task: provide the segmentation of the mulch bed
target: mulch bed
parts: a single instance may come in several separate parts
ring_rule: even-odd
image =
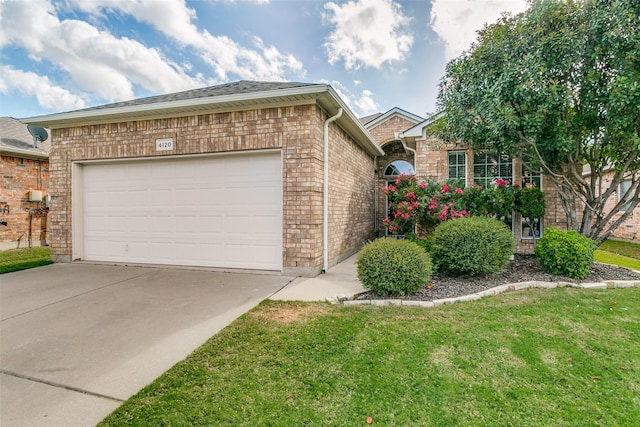
[[[543,272],[532,254],[515,254],[514,258],[501,273],[491,276],[469,277],[454,277],[435,274],[429,284],[415,293],[401,297],[401,299],[410,300],[430,301],[438,299],[449,298],[467,295],[505,284],[532,281],[583,283],[601,282],[608,280],[640,280],[640,274],[625,268],[597,263],[592,264],[589,276],[581,281],[563,276],[554,275]],[[378,299],[383,299],[371,290],[354,296],[355,300]]]

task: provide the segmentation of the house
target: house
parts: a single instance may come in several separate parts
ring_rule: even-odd
[[[506,223],[512,230],[516,239],[518,251],[532,252],[535,238],[542,235],[545,227],[551,226],[566,229],[566,216],[559,197],[556,191],[540,172],[528,170],[519,159],[445,143],[429,133],[429,127],[439,118],[439,114],[417,122],[418,117],[396,108],[386,113],[374,115],[363,119],[365,126],[385,151],[385,156],[378,158],[377,170],[384,172],[378,175],[378,189],[393,180],[400,173],[414,173],[420,180],[442,182],[449,180],[459,180],[468,185],[476,184],[486,186],[497,178],[506,179],[521,186],[534,185],[544,190],[546,202],[546,214],[544,218],[530,220],[523,218],[517,213],[504,219]],[[627,220],[618,227],[611,237],[626,240],[638,240],[640,236],[640,205]],[[379,193],[377,197],[377,234],[384,235],[385,231],[381,221],[387,216],[385,194]],[[631,181],[625,181],[617,191],[617,195],[608,201],[609,210],[623,196]],[[604,177],[603,188],[607,188],[611,178],[610,174]],[[585,171],[585,177],[590,172]]]
[[[380,189],[400,173],[415,173],[420,179],[441,181],[459,179],[486,185],[497,177],[540,186],[547,194],[547,216],[532,225],[516,215],[505,220],[513,230],[521,250],[532,250],[534,240],[549,224],[562,227],[566,218],[558,200],[541,175],[526,170],[519,160],[442,144],[425,131],[432,121],[395,107],[385,113],[357,119],[331,86],[323,84],[242,81],[233,83],[24,119],[25,123],[51,128],[51,207],[48,238],[54,261],[67,262],[72,260],[270,270],[292,275],[314,276],[354,253],[368,240],[386,233],[382,220],[387,216],[387,200]]]
[[[27,125],[13,118],[7,117],[0,117],[0,174],[2,181],[0,188],[0,250],[46,245],[48,238],[48,209],[46,205],[49,182],[49,141],[38,142],[35,147],[32,135],[28,132]]]
[[[290,275],[314,276],[352,254],[374,234],[375,159],[385,154],[331,86],[323,84],[241,81],[228,84],[24,119],[25,123],[51,128],[51,202],[49,243],[54,261],[90,260],[107,262],[164,264],[278,271]]]

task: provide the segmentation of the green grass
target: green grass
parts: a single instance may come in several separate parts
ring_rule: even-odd
[[[613,240],[606,240],[598,249],[605,251],[613,253],[640,260],[640,244],[636,243]]]
[[[616,265],[636,270],[640,270],[640,259],[633,258],[602,250],[595,250],[594,253],[594,260],[599,262]]]
[[[35,248],[14,249],[0,252],[0,274],[15,271],[27,269],[44,265],[51,264],[50,253],[49,247],[33,247]]]
[[[623,267],[640,270],[640,244],[614,240],[606,240],[594,253],[594,260],[600,262],[617,265]]]
[[[191,426],[195,425],[272,426],[364,426],[368,416],[379,426],[640,426],[640,289],[582,290],[563,288],[508,293],[474,302],[428,309],[407,307],[335,306],[327,304],[266,301],[239,319],[125,403],[102,422],[101,426]]]

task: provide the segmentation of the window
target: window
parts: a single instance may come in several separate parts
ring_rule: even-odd
[[[406,175],[414,175],[415,173],[413,166],[409,162],[402,160],[397,160],[393,162],[385,169],[384,174],[386,176],[395,176],[403,174]]]
[[[522,239],[529,239],[540,238],[542,234],[542,224],[543,222],[541,218],[535,218],[532,220],[528,218],[521,218],[521,235]]]
[[[630,192],[632,181],[628,180],[629,181],[624,181],[619,184],[618,189],[618,201],[625,199],[627,200],[627,203],[622,207],[621,212],[625,212],[629,209],[631,205],[632,193]]]
[[[474,175],[474,184],[481,186],[485,188],[493,184],[497,178],[508,180],[511,184],[513,181],[513,164],[512,160],[509,156],[496,154],[487,152],[475,152],[474,157],[473,173]],[[514,229],[513,213],[499,219],[505,223],[513,233]]]
[[[522,187],[534,186],[542,190],[541,170],[533,170],[526,167],[523,162],[521,171],[522,177],[522,181],[521,183]]]
[[[466,183],[466,153],[463,151],[450,151],[448,154],[448,180],[455,180],[463,182],[461,183]]]
[[[513,163],[511,157],[504,155],[500,155],[484,152],[479,152],[474,154],[474,163],[473,167],[474,179],[474,184],[484,187],[492,185],[496,178],[509,180],[509,182],[513,182]]]
[[[542,237],[543,223],[543,218],[531,218],[521,217],[521,235],[522,239],[533,239]],[[541,177],[542,175],[540,170],[533,170],[522,164],[521,175],[522,175],[522,179],[521,183],[523,188],[533,186],[542,190],[542,181]]]

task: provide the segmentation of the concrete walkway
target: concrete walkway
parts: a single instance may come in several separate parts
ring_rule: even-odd
[[[357,271],[356,267],[357,253],[349,258],[331,268],[325,273],[313,278],[307,278],[299,277],[269,298],[273,300],[321,301],[334,301],[338,298],[346,298],[365,291],[365,289],[357,278]]]

